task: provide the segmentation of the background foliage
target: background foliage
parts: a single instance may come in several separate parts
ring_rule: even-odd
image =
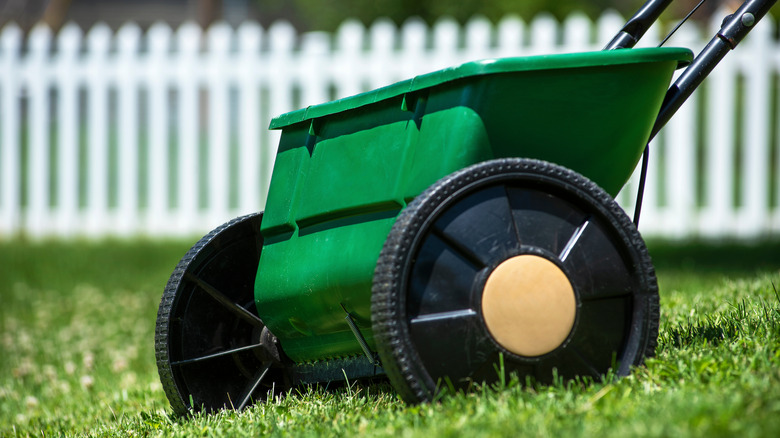
[[[455,2],[447,0],[263,0],[257,0],[256,4],[263,21],[271,21],[281,18],[291,21],[301,30],[316,30],[333,31],[347,17],[355,18],[367,25],[379,18],[386,17],[399,25],[410,17],[419,17],[429,24],[444,16],[451,17],[462,24],[475,15],[484,16],[493,21],[497,21],[507,15],[513,14],[528,20],[540,13],[549,13],[559,19],[563,19],[574,11],[582,12],[594,19],[608,9],[615,10],[628,18],[643,4],[644,0],[462,0]],[[669,7],[668,12],[670,16],[680,16],[692,8],[698,2],[694,0],[678,0]],[[711,0],[696,14],[699,19],[705,18],[720,5],[727,2],[720,0]]]

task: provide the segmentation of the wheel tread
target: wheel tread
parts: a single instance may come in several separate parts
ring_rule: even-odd
[[[155,357],[159,376],[164,391],[174,412],[178,415],[185,415],[194,408],[188,404],[189,394],[181,394],[174,377],[170,359],[170,348],[169,339],[172,320],[172,312],[174,311],[183,277],[192,263],[196,260],[203,250],[209,246],[227,230],[246,221],[255,219],[263,213],[254,213],[232,219],[214,229],[204,236],[189,249],[177,264],[166,284],[157,313],[155,336]]]
[[[623,241],[628,242],[637,251],[639,263],[638,271],[643,273],[641,289],[644,293],[646,311],[644,344],[638,346],[639,352],[633,365],[641,365],[644,358],[653,355],[657,344],[659,312],[658,289],[652,262],[643,240],[633,223],[609,194],[585,177],[561,166],[539,160],[508,158],[479,163],[446,176],[428,188],[412,201],[399,215],[380,253],[375,272],[372,290],[372,323],[378,351],[384,368],[393,385],[405,401],[412,403],[433,400],[436,391],[435,384],[425,370],[414,348],[408,344],[409,334],[408,326],[401,321],[405,314],[405,296],[397,292],[403,283],[407,254],[413,250],[418,233],[405,230],[421,230],[445,201],[457,196],[458,192],[480,180],[508,173],[530,174],[542,180],[546,179],[571,182],[570,186],[580,191],[582,195],[595,200],[597,205],[607,209],[604,213],[616,221]]]

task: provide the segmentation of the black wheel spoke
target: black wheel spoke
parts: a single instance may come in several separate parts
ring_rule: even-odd
[[[474,371],[483,367],[483,363],[493,358],[496,352],[495,347],[488,341],[488,337],[477,313],[471,309],[460,310],[431,314],[415,318],[410,321],[410,336],[417,347],[417,351],[432,376],[449,376],[454,384],[463,379],[470,378]]]
[[[269,362],[256,374],[254,379],[250,383],[245,390],[244,394],[242,394],[240,404],[235,408],[240,411],[244,409],[252,399],[252,396],[265,378],[273,363]]]
[[[608,299],[595,300],[590,302],[584,303],[580,312],[579,328],[572,339],[569,348],[573,348],[589,361],[594,367],[604,372],[612,366],[613,355],[620,354],[623,350],[631,332],[632,318],[631,312],[632,302],[631,298],[627,296]]]
[[[202,279],[189,272],[185,273],[185,280],[194,283],[211,296],[219,303],[238,317],[258,328],[262,329],[264,326],[263,322],[256,316],[243,307],[233,302],[225,295],[216,288]]]
[[[264,346],[261,344],[254,344],[212,354],[210,354],[198,357],[171,362],[171,365],[178,366],[200,362],[227,356],[238,353],[255,350],[262,348]]]
[[[609,369],[613,352],[605,349],[596,351],[599,360],[595,360],[592,355],[594,351],[586,352],[579,347],[571,344],[548,357],[542,358],[535,368],[535,375],[540,382],[551,382],[553,375],[553,369],[555,369],[558,376],[566,377],[581,376],[589,376],[596,380],[600,379]]]
[[[575,247],[578,243],[581,237],[587,228],[590,222],[590,218],[586,218],[579,227],[577,227],[561,252],[558,257],[563,262],[565,262],[571,252]]]
[[[469,307],[471,298],[471,286],[477,274],[479,268],[456,251],[453,251],[451,246],[436,235],[431,235],[426,240],[418,253],[413,271],[407,302],[408,314],[413,317],[426,314],[453,311]]]
[[[615,246],[619,244],[605,231],[603,225],[594,221],[587,221],[585,227],[578,227],[572,238],[576,237],[576,243],[567,248],[564,264],[569,270],[571,281],[579,286],[580,300],[584,302],[630,295],[635,289],[635,283],[632,279],[632,273],[623,256]]]
[[[446,234],[436,228],[432,228],[431,235],[435,236],[441,240],[452,252],[458,255],[473,266],[477,270],[481,269],[485,267],[486,262],[481,259],[480,256],[471,250],[468,245],[458,240],[456,236]]]
[[[496,260],[505,258],[517,252],[520,245],[514,225],[512,212],[505,188],[499,184],[485,189],[465,198],[448,209],[429,231],[438,236],[477,268],[481,268],[490,264]]]
[[[466,318],[475,317],[477,314],[473,309],[464,309],[462,310],[458,310],[427,314],[414,317],[410,321],[411,324],[424,324],[430,322],[453,320],[459,320]]]
[[[535,188],[517,187],[507,187],[507,192],[512,210],[514,223],[522,245],[542,249],[557,255],[562,253],[567,244],[587,215],[579,209],[566,200]]]

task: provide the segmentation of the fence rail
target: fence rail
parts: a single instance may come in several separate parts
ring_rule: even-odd
[[[159,23],[144,31],[130,23],[115,32],[100,24],[83,33],[76,25],[68,25],[55,35],[46,27],[36,27],[26,36],[13,24],[0,29],[0,238],[22,233],[32,236],[80,236],[187,235],[201,233],[235,216],[262,209],[279,134],[266,129],[271,118],[286,111],[375,88],[418,74],[476,59],[546,53],[598,50],[621,26],[624,20],[609,12],[594,22],[575,14],[561,24],[543,15],[528,23],[509,17],[495,25],[479,17],[462,27],[445,19],[431,28],[413,20],[398,28],[383,20],[368,28],[349,20],[334,34],[297,34],[289,24],[281,22],[264,29],[250,21],[235,29],[218,24],[205,31],[191,23],[174,30]],[[780,48],[774,38],[775,24],[769,17],[717,69],[654,142],[641,228],[644,234],[669,238],[757,238],[780,233],[780,153],[778,143]],[[668,44],[699,49],[713,33],[686,26]],[[631,212],[636,183],[634,177],[617,199]],[[654,28],[640,45],[655,45],[660,37]]]

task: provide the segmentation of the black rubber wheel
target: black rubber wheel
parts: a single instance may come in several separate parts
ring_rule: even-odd
[[[432,400],[442,387],[465,388],[475,382],[495,382],[502,362],[504,372],[532,377],[537,382],[552,382],[556,376],[567,379],[585,375],[598,380],[611,370],[622,376],[655,352],[658,333],[659,311],[657,279],[643,240],[628,216],[607,193],[585,177],[560,166],[536,160],[514,158],[482,162],[447,176],[416,197],[398,217],[381,252],[375,272],[372,294],[372,321],[378,352],[391,382],[405,401],[412,403]],[[521,285],[531,281],[532,275],[515,276],[496,273],[516,260],[537,262],[570,283],[570,325],[561,325],[563,335],[539,352],[510,348],[487,323],[495,320],[495,316],[486,317],[485,305],[523,308],[524,304],[487,298],[488,282],[496,276]],[[556,313],[558,304],[548,301],[546,277],[530,286],[541,305]],[[504,332],[523,341],[536,342],[530,330],[515,330],[515,321],[506,318],[511,330]],[[517,286],[516,297],[526,293],[525,286]]]
[[[211,411],[224,408],[240,410],[257,400],[264,400],[270,390],[283,390],[286,386],[286,375],[277,341],[265,327],[258,316],[254,300],[254,283],[263,242],[260,233],[262,212],[234,219],[209,233],[193,246],[179,262],[167,284],[158,310],[155,342],[156,360],[163,388],[175,413],[182,415],[194,411]]]

